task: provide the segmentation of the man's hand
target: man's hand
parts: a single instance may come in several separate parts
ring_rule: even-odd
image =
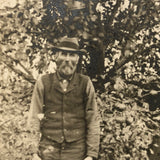
[[[89,156],[84,159],[85,160],[93,160],[93,158]]]
[[[33,156],[32,160],[41,160],[41,159],[37,154],[33,154]]]

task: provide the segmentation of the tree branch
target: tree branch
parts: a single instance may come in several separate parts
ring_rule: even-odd
[[[120,70],[122,69],[124,65],[128,63],[128,62],[132,60],[133,61],[135,61],[138,57],[138,55],[142,55],[143,54],[147,51],[151,51],[152,48],[160,48],[160,44],[155,44],[151,45],[151,46],[139,51],[132,55],[127,57],[122,58],[124,59],[119,59],[113,68],[107,73],[104,83],[108,82],[109,81],[115,77],[113,76],[116,76],[119,71]]]
[[[19,64],[18,61],[10,57],[3,54],[2,55],[1,53],[0,58],[1,56],[0,61],[4,62],[2,63],[8,67],[17,74],[22,77],[29,82],[33,84],[35,83],[35,80],[29,71],[27,71],[28,74],[30,75],[28,75],[24,73],[20,70],[15,68],[13,64],[12,63],[14,62]],[[27,70],[26,69],[21,63],[20,65],[24,70],[25,68],[25,72]]]
[[[11,119],[6,120],[0,124],[0,128],[1,127],[5,124],[14,119],[18,117],[12,117],[14,118],[9,118]]]
[[[3,53],[2,52],[3,56],[4,56],[9,60],[11,60],[17,64],[17,63],[30,75],[32,75],[30,71],[17,59],[15,59],[10,56],[6,55]]]

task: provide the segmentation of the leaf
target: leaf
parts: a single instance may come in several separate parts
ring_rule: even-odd
[[[133,117],[127,117],[126,121],[130,124],[132,124],[133,120],[134,120]]]
[[[141,97],[142,97],[142,92],[143,90],[142,89],[138,89],[138,96]]]
[[[23,141],[20,140],[22,139],[18,139],[15,144],[16,147],[19,147],[23,145]]]
[[[156,116],[158,117],[153,117],[154,120],[156,120],[160,121],[160,116]]]
[[[159,92],[155,90],[151,90],[150,93],[151,95],[155,95],[159,93]]]
[[[82,32],[84,33],[82,35],[84,39],[88,39],[90,36],[91,35],[86,32]]]
[[[37,115],[39,120],[42,120],[44,118],[44,114],[39,114]]]
[[[114,88],[114,89],[119,91],[124,89],[126,85],[125,84],[123,79],[119,77],[117,77],[115,81]]]
[[[110,82],[108,82],[104,84],[105,88],[106,90],[110,84]]]
[[[115,120],[118,122],[123,123],[127,120],[126,119],[125,117],[117,117],[119,116],[115,117]]]
[[[155,147],[159,147],[159,145],[157,144],[153,144]]]
[[[97,16],[95,15],[94,14],[91,18],[91,19],[94,23],[97,19]],[[103,34],[103,33],[102,32],[102,34]]]
[[[125,110],[126,109],[126,105],[124,103],[120,103],[118,101],[115,105],[115,107],[121,110]]]
[[[152,155],[154,154],[154,151],[150,148],[149,150]]]

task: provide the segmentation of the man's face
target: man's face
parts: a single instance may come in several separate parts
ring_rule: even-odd
[[[80,57],[76,54],[71,52],[61,52],[63,51],[57,53],[56,63],[57,65],[57,69],[61,75],[65,77],[66,76],[70,76],[75,72],[79,58]]]

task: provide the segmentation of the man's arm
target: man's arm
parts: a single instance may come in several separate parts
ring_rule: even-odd
[[[28,130],[32,132],[34,136],[33,137],[32,139],[38,146],[39,142],[40,126],[40,116],[43,116],[40,114],[43,114],[43,110],[44,98],[43,100],[44,94],[44,88],[41,78],[41,76],[37,81],[34,87],[33,93],[32,95],[31,104],[30,108],[27,122],[27,126]],[[38,150],[38,148],[35,148],[35,154]]]
[[[100,131],[99,116],[97,108],[95,93],[95,91],[92,83],[90,79],[89,79],[87,84],[86,93],[87,97],[86,102],[86,114],[87,132],[86,138],[87,148],[87,156],[92,157],[93,157],[97,158],[98,156],[99,149],[100,135]]]

